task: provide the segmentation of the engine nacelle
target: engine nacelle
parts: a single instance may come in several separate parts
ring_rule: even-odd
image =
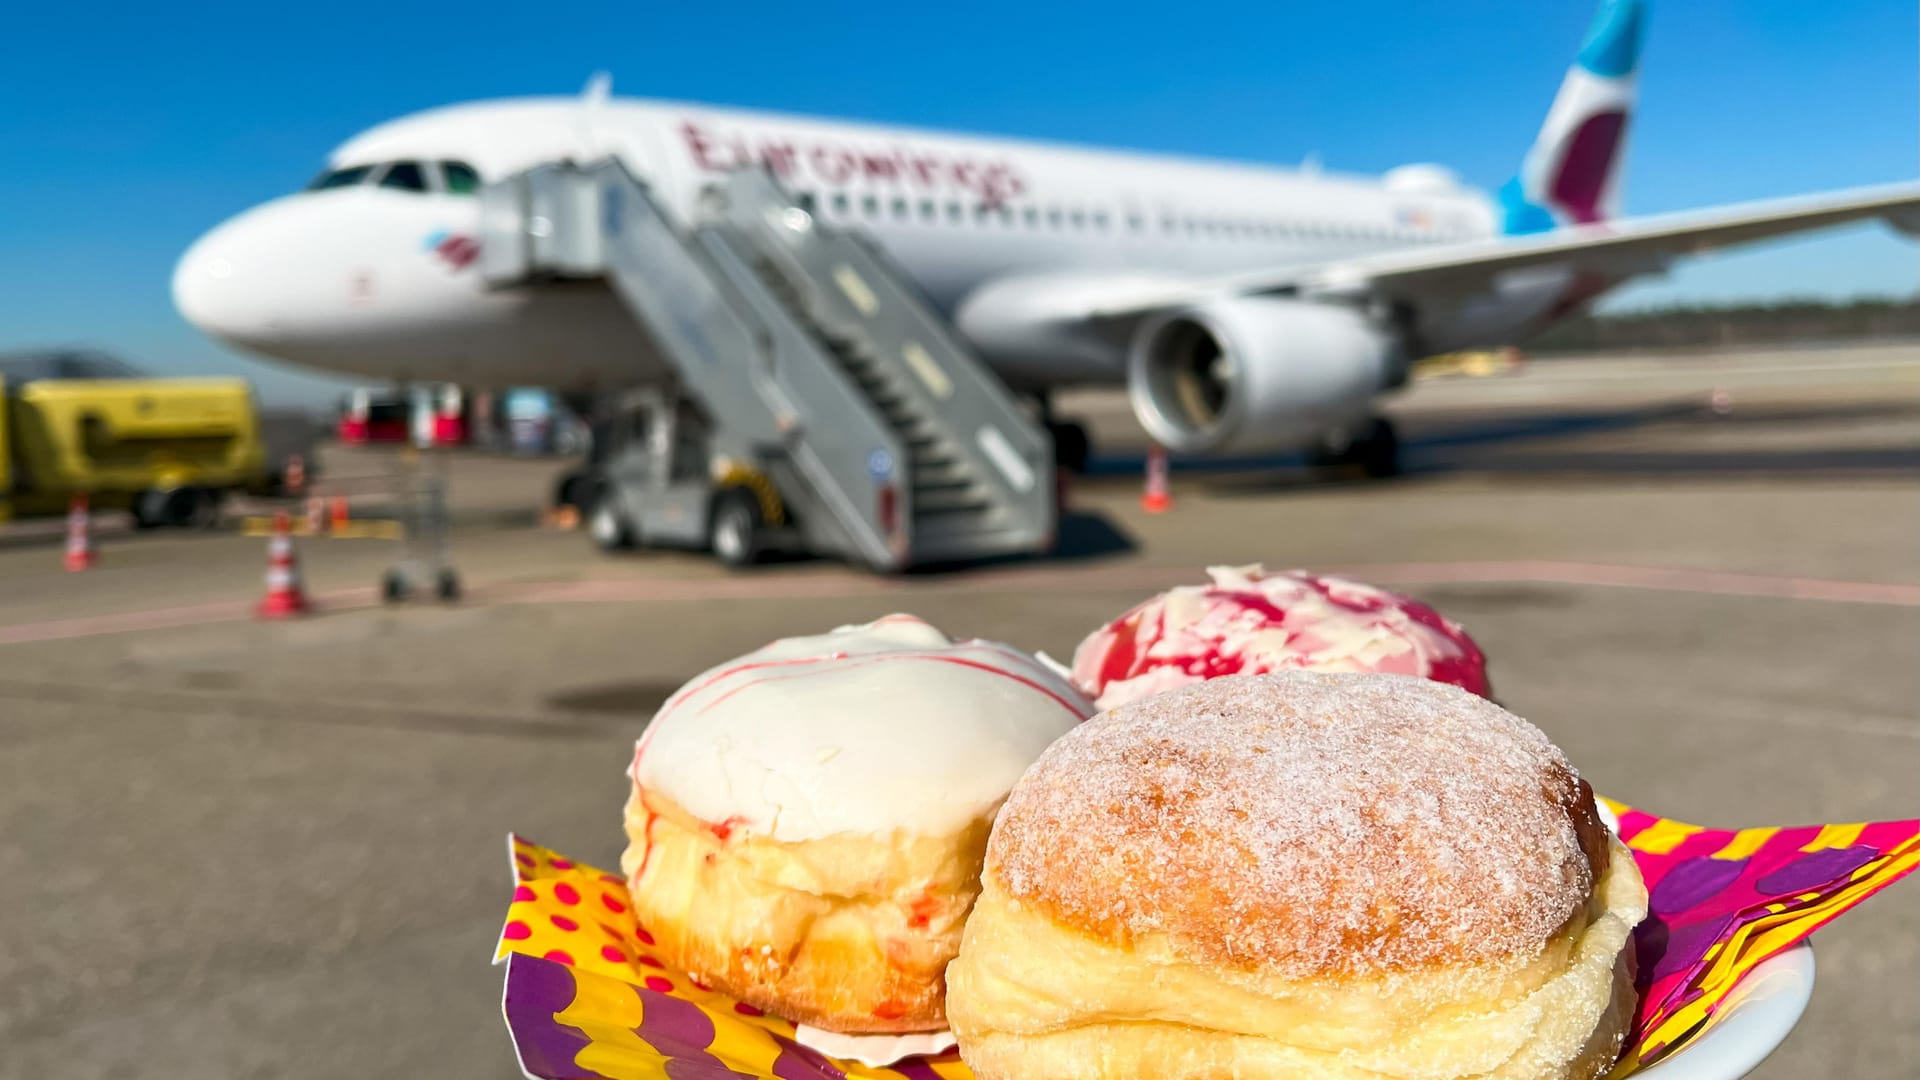
[[[1154,439],[1176,453],[1251,452],[1305,448],[1366,415],[1371,398],[1387,386],[1402,357],[1395,338],[1369,322],[1363,314],[1344,307],[1279,298],[1244,297],[1204,303],[1156,318],[1140,327],[1130,352],[1128,378],[1131,403],[1139,420]]]

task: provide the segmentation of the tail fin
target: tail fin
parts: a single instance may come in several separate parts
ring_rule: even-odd
[[[1542,232],[1563,224],[1582,224],[1605,220],[1616,210],[1629,115],[1633,105],[1641,37],[1646,15],[1646,0],[1603,0],[1575,63],[1569,70],[1521,169],[1498,193],[1505,234]]]

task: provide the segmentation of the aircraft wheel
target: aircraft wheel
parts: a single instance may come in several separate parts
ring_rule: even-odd
[[[1355,434],[1346,443],[1325,446],[1313,455],[1313,465],[1333,478],[1349,478],[1382,479],[1400,475],[1402,468],[1400,446],[1396,429],[1391,421],[1383,417],[1373,417],[1361,424]]]
[[[1354,461],[1365,476],[1371,479],[1382,479],[1400,475],[1402,468],[1400,444],[1394,423],[1383,417],[1376,417],[1369,424],[1363,437],[1355,443],[1350,452]]]

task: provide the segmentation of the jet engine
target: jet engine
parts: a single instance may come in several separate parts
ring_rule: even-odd
[[[1133,411],[1151,436],[1172,451],[1186,453],[1251,452],[1308,447],[1366,417],[1371,399],[1394,381],[1403,360],[1397,339],[1348,307],[1283,298],[1241,297],[1208,302],[1167,313],[1140,326],[1129,355],[1128,384]]]

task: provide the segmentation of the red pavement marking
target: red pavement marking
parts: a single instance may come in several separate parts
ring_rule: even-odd
[[[713,579],[615,579],[496,586],[472,591],[470,600],[531,604],[692,600],[825,598],[1009,589],[1024,591],[1085,592],[1122,588],[1157,589],[1200,580],[1194,567],[1128,565],[1065,570],[1055,567],[990,570],[944,578],[902,579],[846,577],[822,574]],[[1632,588],[1670,592],[1912,607],[1920,606],[1920,585],[1847,581],[1675,568],[1526,560],[1518,561],[1371,564],[1318,569],[1378,584],[1521,583]],[[195,605],[0,626],[0,645],[207,624],[251,618],[252,602]],[[316,605],[326,611],[365,607],[378,602],[374,589],[360,588],[315,595]]]
[[[251,619],[258,601],[236,601],[69,618],[0,626],[0,645],[56,640],[144,630],[193,626]],[[368,587],[311,595],[315,606],[323,612],[370,606],[376,599],[376,591]]]

